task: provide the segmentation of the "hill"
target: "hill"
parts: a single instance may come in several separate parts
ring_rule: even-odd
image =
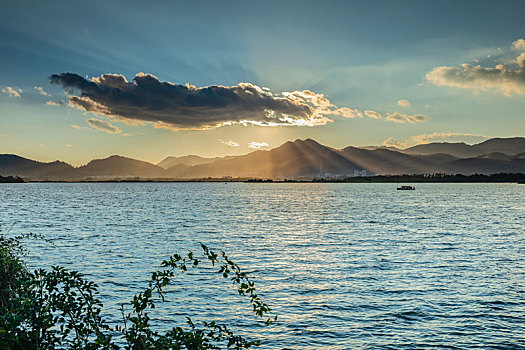
[[[403,153],[415,155],[427,155],[439,153],[449,154],[458,158],[468,158],[481,156],[485,154],[497,152],[503,153],[509,155],[514,155],[525,151],[525,138],[521,137],[516,137],[514,138],[496,138],[490,139],[475,145],[468,145],[464,143],[433,143],[418,145],[402,150]]]
[[[312,178],[321,174],[348,174],[358,167],[332,149],[322,145],[311,139],[288,142],[274,149],[268,151],[262,150],[230,159],[218,160],[212,163],[199,165],[192,167],[173,167],[167,170],[170,176],[181,178],[216,177],[232,176],[237,177],[280,178]]]
[[[163,168],[159,166],[146,162],[116,155],[114,155],[104,159],[98,159],[90,161],[87,165],[76,168],[76,177],[100,177],[104,178],[113,177],[137,177],[150,178],[163,177],[165,172]]]
[[[521,173],[525,172],[525,138],[513,138],[509,139],[492,139],[472,146],[462,143],[437,143],[416,146],[403,150],[399,150],[380,147],[349,147],[339,150],[322,145],[311,139],[290,141],[272,150],[258,150],[245,155],[213,158],[205,158],[194,155],[179,157],[168,157],[157,165],[134,159],[116,155],[107,158],[93,160],[83,166],[76,168],[66,163],[58,161],[45,163],[10,154],[0,155],[0,176],[19,176],[27,180],[71,180],[125,178],[129,177],[150,178],[194,179],[211,177],[216,178],[228,177],[282,179],[305,179],[353,176],[357,173],[376,174],[428,174],[435,173],[464,174]]]
[[[11,154],[0,154],[0,175],[5,176],[19,176],[28,179],[64,179],[73,176],[74,168],[70,165],[64,162],[59,161],[49,162],[41,162],[25,158]]]
[[[217,160],[222,159],[228,159],[235,158],[231,156],[223,157],[206,158],[195,155],[189,155],[185,156],[177,157],[171,156],[167,157],[157,164],[159,166],[165,169],[168,169],[176,165],[183,164],[190,166],[211,163]]]

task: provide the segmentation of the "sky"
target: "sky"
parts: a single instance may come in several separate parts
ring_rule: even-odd
[[[62,160],[78,166],[91,160],[117,154],[156,163],[168,156],[197,155],[208,157],[244,154],[257,149],[271,149],[291,140],[310,138],[330,147],[381,145],[400,147],[439,141],[477,143],[492,137],[525,136],[525,1],[212,1],[22,1],[3,2],[0,15],[0,153],[11,153],[42,161]]]

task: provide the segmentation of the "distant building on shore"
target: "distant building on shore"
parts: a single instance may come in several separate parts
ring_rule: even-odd
[[[364,176],[368,176],[367,170],[363,169],[361,170],[358,169],[354,170],[354,177]]]

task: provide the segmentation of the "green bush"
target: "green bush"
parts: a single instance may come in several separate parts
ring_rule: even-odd
[[[232,332],[226,325],[214,322],[203,322],[200,328],[188,317],[186,328],[177,326],[162,335],[152,328],[148,312],[155,308],[156,302],[165,300],[164,288],[168,285],[177,272],[185,272],[191,268],[197,268],[202,261],[191,252],[184,256],[175,254],[161,264],[164,270],[153,272],[145,290],[134,296],[127,309],[122,305],[122,324],[110,328],[101,315],[104,306],[97,297],[97,285],[85,279],[80,273],[60,267],[53,266],[49,271],[41,269],[30,272],[22,259],[26,252],[20,242],[25,236],[10,237],[0,236],[0,349],[124,349],[131,350],[154,349],[218,349],[223,348],[244,349],[259,345],[259,340],[248,340]],[[264,319],[267,326],[278,318],[266,316],[272,311],[257,295],[253,280],[222,252],[218,255],[202,244],[202,259],[217,267],[219,275],[232,281],[239,294],[248,298],[256,315]]]

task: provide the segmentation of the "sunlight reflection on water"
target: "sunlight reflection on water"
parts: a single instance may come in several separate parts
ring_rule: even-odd
[[[484,347],[519,348],[524,343],[525,307],[525,186],[513,184],[418,184],[416,191],[396,191],[392,184],[312,184],[180,183],[102,184],[3,184],[0,188],[0,222],[4,228],[15,223],[11,231],[40,233],[53,241],[54,246],[38,241],[30,243],[32,266],[62,265],[82,272],[98,283],[109,314],[119,319],[118,306],[144,287],[144,282],[163,259],[176,252],[198,251],[198,241],[227,252],[231,258],[256,276],[260,292],[279,317],[278,324],[265,329],[250,313],[249,303],[236,295],[228,283],[209,276],[210,269],[192,272],[184,278],[177,278],[169,296],[170,302],[155,311],[154,316],[161,329],[171,327],[173,318],[182,323],[186,314],[197,320],[229,320],[245,333],[255,332],[263,342],[262,348],[341,349],[360,348]]]

